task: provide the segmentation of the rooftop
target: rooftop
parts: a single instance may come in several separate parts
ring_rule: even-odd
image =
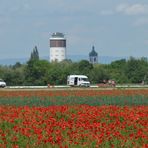
[[[98,56],[98,54],[95,50],[95,47],[93,45],[92,50],[89,54],[89,56]]]
[[[52,37],[55,38],[64,38],[64,34],[59,32],[56,32],[52,34]]]

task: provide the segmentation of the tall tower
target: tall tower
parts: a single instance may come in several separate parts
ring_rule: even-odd
[[[92,50],[89,54],[89,59],[90,63],[94,64],[98,63],[98,54],[95,50],[95,48],[96,47],[92,46]]]
[[[65,38],[63,33],[58,32],[54,32],[56,33],[53,33],[50,39],[50,62],[51,62],[55,61],[60,62],[65,59],[66,59],[66,38]]]

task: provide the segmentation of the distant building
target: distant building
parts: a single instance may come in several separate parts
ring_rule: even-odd
[[[95,48],[96,47],[92,46],[92,50],[89,54],[89,62],[93,64],[99,63],[98,62],[98,54],[95,50]]]
[[[66,59],[66,38],[65,38],[63,33],[58,32],[54,32],[56,33],[53,33],[50,39],[50,62],[51,62],[55,61],[60,62]]]

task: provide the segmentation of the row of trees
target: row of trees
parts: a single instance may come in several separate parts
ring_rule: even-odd
[[[21,65],[18,61],[15,65],[5,66],[0,66],[0,78],[4,79],[6,81],[7,85],[15,86],[16,85],[45,85],[50,84],[59,85],[66,84],[67,82],[67,76],[71,74],[84,74],[88,76],[91,83],[94,84],[102,83],[104,79],[105,80],[112,79],[121,84],[124,83],[140,83],[144,82],[145,84],[148,83],[148,59],[146,58],[137,59],[133,57],[132,56],[129,60],[123,59],[115,61],[110,64],[97,64],[93,65],[86,60],[82,60],[79,62],[73,62],[70,60],[65,60],[59,63],[55,62],[50,63],[46,60],[40,60],[39,58],[39,54],[37,48],[38,47],[35,47],[32,52],[30,58],[27,63]]]

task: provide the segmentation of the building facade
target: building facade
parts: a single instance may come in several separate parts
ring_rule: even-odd
[[[62,33],[57,32],[53,33],[50,39],[50,62],[57,61],[55,62],[60,62],[66,59],[66,39],[63,33]]]
[[[92,46],[92,50],[89,54],[89,62],[93,64],[99,63],[98,62],[98,54],[95,50],[95,48],[96,47]]]

